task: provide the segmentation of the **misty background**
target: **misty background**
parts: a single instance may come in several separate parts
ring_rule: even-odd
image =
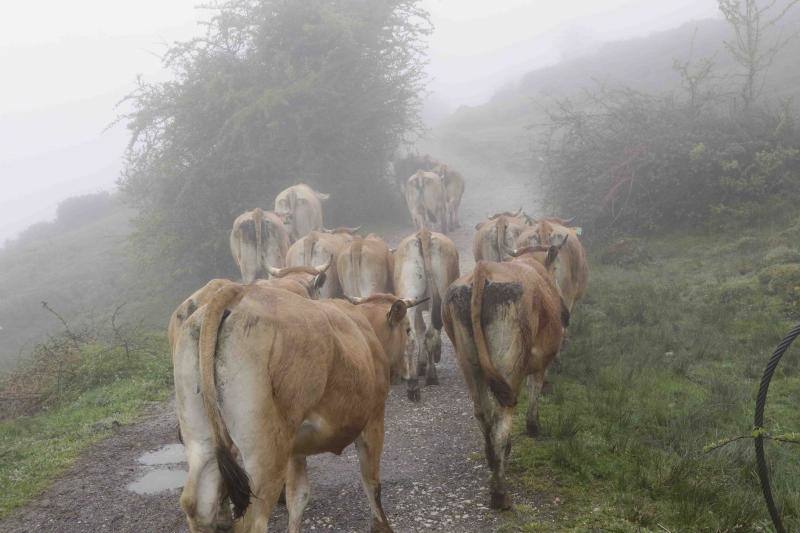
[[[127,109],[116,105],[133,89],[137,73],[150,82],[169,78],[160,58],[172,43],[193,38],[206,12],[195,7],[196,0],[175,0],[168,3],[150,0],[133,3],[110,3],[99,0],[83,0],[75,2],[18,3],[0,22],[0,64],[5,80],[0,89],[0,246],[33,223],[53,218],[57,204],[70,196],[114,189],[129,136],[123,123],[113,124],[116,116]],[[474,106],[488,101],[497,90],[514,83],[528,71],[589,54],[605,43],[644,36],[695,20],[719,17],[716,2],[684,0],[665,2],[646,0],[575,0],[552,3],[510,0],[487,3],[475,0],[426,0],[422,5],[430,11],[435,30],[429,41],[428,92],[422,118],[432,127],[461,106]]]

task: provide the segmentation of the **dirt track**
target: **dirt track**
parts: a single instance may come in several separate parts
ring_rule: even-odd
[[[404,385],[393,386],[387,407],[386,435],[382,466],[383,501],[391,524],[397,532],[429,531],[478,532],[496,531],[503,522],[503,516],[488,509],[487,470],[482,451],[482,439],[472,416],[472,406],[453,358],[452,347],[443,333],[444,347],[439,376],[441,385],[422,389],[422,403],[413,404],[406,399]],[[127,486],[157,468],[184,469],[186,464],[174,464],[155,467],[142,465],[139,461],[143,454],[177,441],[173,402],[153,407],[140,423],[121,428],[111,437],[87,450],[73,467],[39,498],[0,523],[0,531],[93,532],[97,531],[144,532],[186,531],[185,521],[178,505],[179,488],[148,495],[140,495],[130,491]],[[340,457],[328,455],[309,458],[309,469],[312,497],[304,515],[304,531],[368,531],[369,510],[361,488],[356,457],[351,445]],[[463,228],[451,235],[459,248],[463,272],[472,267],[470,241],[474,224],[489,211],[517,207],[499,202],[499,198],[510,198],[510,204],[518,204],[522,191],[520,185],[494,182],[493,192],[477,199],[469,182],[462,210]],[[535,494],[513,493],[515,503],[536,506],[542,503]],[[285,531],[286,513],[281,505],[274,514],[271,525],[276,531]]]

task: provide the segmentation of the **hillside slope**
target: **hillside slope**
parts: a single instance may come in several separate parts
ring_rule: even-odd
[[[681,80],[673,65],[674,60],[713,58],[715,65],[716,84],[728,91],[735,91],[738,84],[736,67],[722,43],[732,35],[725,22],[720,20],[705,20],[686,24],[672,30],[656,33],[647,37],[606,44],[595,53],[530,72],[517,82],[502,89],[486,104],[474,107],[461,107],[429,134],[437,139],[447,151],[459,153],[474,159],[493,160],[509,168],[528,169],[536,128],[546,119],[545,110],[555,99],[577,95],[583,91],[595,88],[600,84],[612,87],[626,86],[646,92],[661,93],[679,89]],[[764,85],[764,94],[771,101],[800,95],[800,71],[795,60],[800,54],[800,39],[794,39],[776,58]],[[795,9],[784,23],[784,34],[800,25],[800,9]]]

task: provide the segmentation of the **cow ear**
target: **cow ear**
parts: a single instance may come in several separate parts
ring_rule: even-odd
[[[314,277],[313,282],[313,287],[316,291],[320,290],[325,283],[327,276],[325,271],[319,273]]]
[[[476,230],[478,230],[485,225],[485,223],[487,222],[483,221],[476,224],[475,229]]]
[[[549,268],[555,261],[558,255],[560,247],[552,245],[548,248],[547,255],[545,261],[545,267]]]
[[[399,323],[405,318],[407,310],[407,304],[402,300],[396,300],[392,305],[387,315],[387,321],[391,327],[395,326]]]

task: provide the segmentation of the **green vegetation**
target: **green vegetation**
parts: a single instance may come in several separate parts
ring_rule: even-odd
[[[133,134],[121,185],[140,212],[136,222],[140,254],[160,264],[166,279],[192,277],[198,284],[225,271],[230,262],[229,235],[232,220],[242,212],[257,206],[268,209],[278,191],[302,180],[333,197],[325,206],[328,224],[357,224],[369,219],[403,216],[403,204],[387,180],[388,163],[398,147],[419,127],[418,110],[423,83],[424,39],[431,27],[417,0],[352,1],[348,0],[232,0],[213,6],[205,37],[173,46],[166,54],[166,63],[175,73],[175,81],[141,85],[128,99],[134,110],[126,119]]]
[[[0,487],[0,518],[44,490],[52,479],[68,468],[88,445],[110,434],[116,426],[133,422],[145,407],[168,397],[172,382],[171,364],[163,337],[141,336],[126,340],[128,347],[96,341],[80,345],[78,351],[70,354],[70,364],[64,366],[64,379],[59,382],[52,380],[40,391],[45,400],[44,408],[32,415],[0,421]],[[23,380],[24,372],[16,376]],[[7,381],[4,385],[8,391],[10,385]]]
[[[521,435],[524,428],[524,404],[519,407],[511,470],[522,486],[561,498],[561,505],[517,512],[518,528],[533,531],[570,528],[602,527],[606,530],[635,531],[639,528],[660,531],[753,531],[766,526],[768,519],[756,475],[752,440],[743,440],[705,454],[702,447],[722,438],[750,433],[757,385],[771,351],[800,315],[800,265],[797,254],[800,218],[786,224],[764,223],[745,230],[665,236],[636,241],[636,246],[598,246],[591,254],[591,280],[586,300],[577,304],[569,333],[569,345],[561,355],[561,372],[550,372],[555,392],[543,400],[542,412],[545,436],[535,441]],[[776,433],[800,430],[800,414],[797,410],[800,360],[796,347],[784,359],[772,384],[767,409],[767,429]],[[800,465],[796,462],[797,450],[791,444],[767,444],[776,490],[789,530],[800,528]],[[555,522],[541,521],[543,513],[555,513]]]

